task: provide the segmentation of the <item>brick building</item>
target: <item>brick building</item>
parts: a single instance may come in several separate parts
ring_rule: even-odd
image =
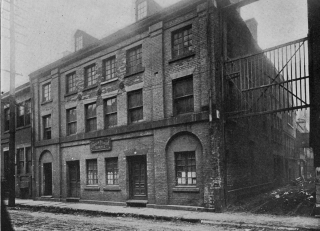
[[[16,148],[15,152],[16,156],[15,158],[16,162],[15,176],[16,186],[15,188],[16,196],[23,198],[32,198],[32,165],[31,132],[31,103],[30,84],[26,83],[16,88],[16,119],[15,123],[16,127],[15,132],[16,140],[15,144]],[[2,127],[1,132],[1,181],[5,191],[8,189],[7,183],[9,171],[9,123],[10,119],[9,100],[9,93],[4,93],[1,98],[2,102],[1,113],[2,117],[1,124]]]
[[[219,114],[223,107],[224,102],[221,98],[221,69],[220,62],[222,47],[226,46],[228,59],[260,50],[246,25],[236,10],[226,18],[227,38],[221,40],[221,31],[216,1],[194,0],[183,1],[164,9],[151,0],[137,0],[136,5],[136,22],[105,38],[98,40],[80,30],[75,35],[75,52],[30,74],[30,81],[34,102],[34,179],[33,192],[35,197],[45,199],[96,202],[117,205],[122,205],[135,203],[145,204],[149,207],[178,206],[184,205],[220,210],[227,196],[233,197],[235,193],[248,191],[244,187],[260,188],[260,181],[268,182],[267,187],[272,187],[274,176],[274,147],[269,145],[266,136],[271,136],[271,131],[255,137],[256,132],[264,131],[267,124],[264,119],[257,118],[251,127],[245,124],[229,125],[230,134],[227,133],[227,142],[224,147],[222,135],[223,124]],[[234,134],[241,138],[234,141]],[[244,136],[247,130],[251,136]],[[223,149],[228,153],[225,157]]]

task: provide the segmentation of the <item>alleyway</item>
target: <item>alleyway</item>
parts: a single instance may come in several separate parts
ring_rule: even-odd
[[[97,231],[108,230],[154,230],[158,231],[163,230],[167,230],[171,231],[175,230],[198,230],[196,231],[209,230],[218,231],[229,230],[233,231],[240,230],[251,230],[249,231],[261,230],[268,231],[274,229],[264,228],[244,228],[225,226],[216,226],[201,224],[194,224],[186,222],[174,222],[156,221],[141,219],[117,217],[118,218],[99,216],[97,217],[82,215],[56,214],[43,212],[34,212],[26,210],[11,210],[9,211],[14,227],[16,231],[30,231],[65,230],[78,230],[82,231],[87,230],[93,230]]]

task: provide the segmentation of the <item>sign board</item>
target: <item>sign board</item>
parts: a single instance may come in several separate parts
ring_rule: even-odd
[[[99,139],[92,141],[91,140],[90,147],[91,152],[108,151],[112,150],[111,149],[111,139],[109,138],[101,138],[103,139]]]

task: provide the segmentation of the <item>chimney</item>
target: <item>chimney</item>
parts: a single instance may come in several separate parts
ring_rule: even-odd
[[[252,35],[252,36],[257,43],[258,39],[258,24],[255,18],[252,18],[245,21],[245,22]]]

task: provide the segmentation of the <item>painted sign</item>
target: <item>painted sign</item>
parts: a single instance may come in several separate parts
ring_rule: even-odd
[[[100,139],[92,141],[91,140],[90,147],[91,152],[106,151],[110,151],[111,149],[111,139],[109,138],[102,138],[104,139]]]

